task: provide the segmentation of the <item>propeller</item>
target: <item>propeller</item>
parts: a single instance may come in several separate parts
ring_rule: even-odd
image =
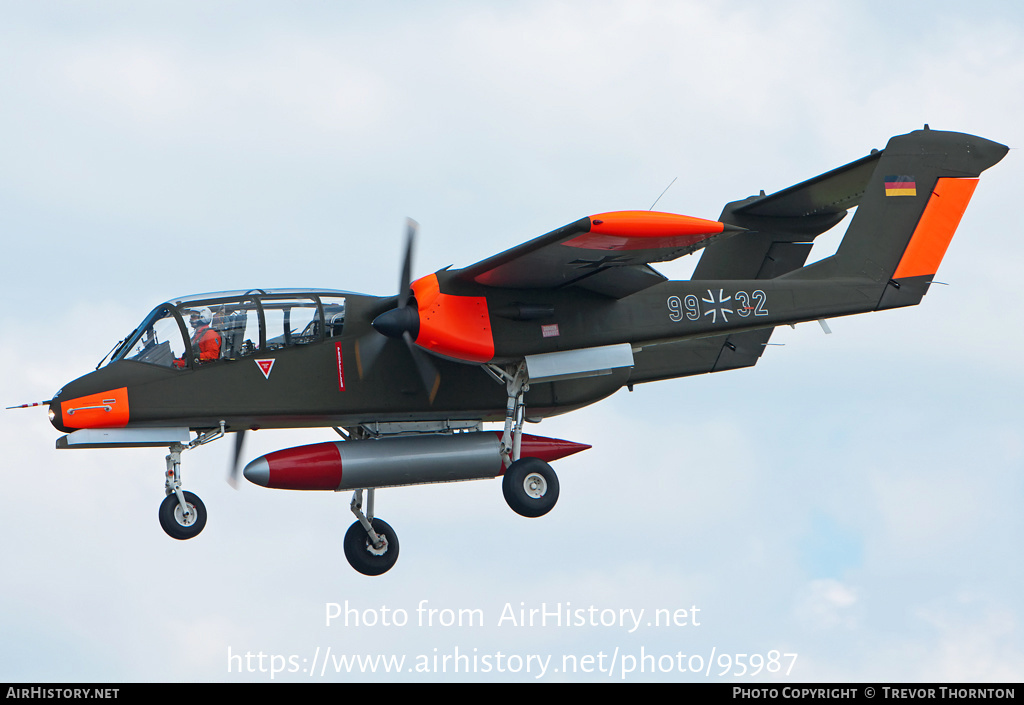
[[[232,461],[229,470],[228,482],[233,488],[238,489],[238,484],[237,478],[239,473],[241,457],[241,453],[245,439],[246,429],[243,429],[235,433],[235,440]]]
[[[418,308],[411,294],[411,276],[413,252],[418,225],[414,220],[408,218],[407,223],[405,252],[396,307],[377,316],[371,324],[376,331],[387,338],[404,340],[432,405],[440,384],[440,375],[430,356],[414,344],[419,331],[419,317]],[[363,368],[362,360],[358,367]]]

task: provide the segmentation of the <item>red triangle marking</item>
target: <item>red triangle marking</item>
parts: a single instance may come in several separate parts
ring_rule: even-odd
[[[269,380],[270,373],[274,365],[275,359],[257,359],[255,361],[258,366],[263,374],[265,378]]]

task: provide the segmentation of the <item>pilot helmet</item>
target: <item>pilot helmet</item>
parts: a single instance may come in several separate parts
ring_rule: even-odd
[[[190,310],[190,323],[193,327],[197,327],[200,325],[209,325],[212,320],[212,312],[207,306]]]

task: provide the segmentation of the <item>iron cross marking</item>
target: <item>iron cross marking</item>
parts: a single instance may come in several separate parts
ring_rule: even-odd
[[[701,300],[707,305],[703,315],[712,317],[712,323],[716,323],[719,316],[721,316],[723,322],[728,322],[728,314],[733,314],[734,312],[731,308],[727,308],[726,304],[732,301],[732,296],[725,296],[724,292],[721,288],[717,295],[717,300],[714,293],[709,288],[708,297]]]

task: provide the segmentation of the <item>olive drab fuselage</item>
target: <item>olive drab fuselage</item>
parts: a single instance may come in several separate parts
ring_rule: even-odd
[[[158,305],[95,371],[65,385],[48,403],[61,448],[168,446],[161,524],[172,538],[192,538],[205,524],[205,506],[180,484],[180,452],[235,432],[236,469],[244,433],[250,429],[333,427],[345,440],[281,450],[249,462],[243,474],[265,488],[355,491],[350,507],[357,520],[345,538],[345,555],[358,571],[375,576],[394,566],[399,546],[394,529],[372,515],[374,487],[502,476],[504,498],[517,513],[534,518],[552,509],[559,484],[548,462],[590,447],[584,444],[522,434],[523,423],[584,407],[634,384],[752,366],[759,360],[775,327],[921,303],[984,171],[1004,158],[1006,146],[975,136],[926,128],[892,138],[884,149],[781,191],[728,203],[717,221],[650,211],[614,211],[584,218],[462,269],[447,269],[412,280],[412,221],[397,296],[379,297],[332,290],[248,290],[185,297]],[[857,207],[835,254],[807,265],[813,241]],[[670,281],[650,265],[700,251],[700,260],[687,281]],[[501,432],[483,431],[484,422],[505,422]]]

